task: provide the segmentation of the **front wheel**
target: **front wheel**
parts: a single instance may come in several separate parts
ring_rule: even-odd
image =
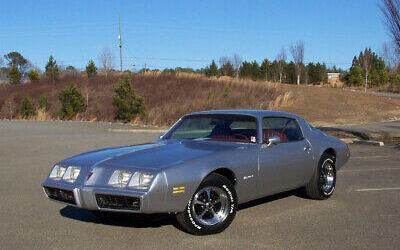
[[[235,216],[237,208],[237,196],[233,184],[224,176],[217,174],[210,174],[202,183],[189,201],[186,209],[181,213],[177,214],[177,220],[182,227],[188,232],[195,235],[204,235],[215,234],[221,232],[227,228],[233,220]]]
[[[318,166],[312,178],[305,188],[309,198],[320,200],[328,199],[333,193],[335,189],[336,179],[336,171],[335,167],[334,158],[328,154],[324,153],[321,158],[319,162]]]

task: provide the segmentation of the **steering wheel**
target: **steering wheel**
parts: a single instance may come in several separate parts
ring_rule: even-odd
[[[238,137],[242,137],[240,138],[246,141],[250,141],[248,137],[242,134],[234,134],[231,136]]]

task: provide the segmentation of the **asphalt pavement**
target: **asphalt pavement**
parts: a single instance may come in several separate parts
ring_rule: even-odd
[[[85,210],[70,207],[50,201],[43,194],[41,184],[49,172],[53,164],[59,160],[84,151],[105,147],[141,143],[156,139],[159,132],[150,133],[134,132],[116,132],[121,125],[102,123],[68,122],[8,121],[1,120],[0,128],[0,249],[294,249],[399,249],[400,242],[400,149],[394,146],[377,147],[362,145],[350,145],[352,158],[338,174],[336,191],[330,200],[318,201],[306,199],[296,190],[241,205],[235,219],[228,229],[217,235],[199,237],[190,235],[180,230],[173,217],[168,215],[136,216],[116,215],[108,219],[100,219]]]

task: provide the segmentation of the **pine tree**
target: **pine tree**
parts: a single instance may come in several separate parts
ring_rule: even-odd
[[[208,68],[206,70],[206,75],[210,77],[213,76],[218,76],[219,72],[218,71],[218,67],[213,59],[212,62]]]
[[[113,92],[115,93],[112,99],[112,105],[116,107],[117,111],[114,118],[128,122],[134,118],[138,116],[145,116],[145,106],[144,99],[140,96],[136,94],[136,90],[132,88],[131,82],[131,78],[127,75],[124,79],[120,79],[117,84],[112,87]]]
[[[7,76],[9,79],[11,84],[19,84],[21,80],[22,76],[22,72],[18,69],[18,67],[14,65],[14,67],[13,65],[9,71],[8,70]]]
[[[87,66],[86,67],[86,72],[88,77],[91,77],[96,75],[97,73],[97,68],[94,63],[93,60],[89,60],[89,62]]]
[[[49,59],[49,60],[45,67],[46,76],[48,77],[50,81],[55,82],[58,78],[59,72],[59,68],[56,62],[53,57],[54,56],[50,56]]]

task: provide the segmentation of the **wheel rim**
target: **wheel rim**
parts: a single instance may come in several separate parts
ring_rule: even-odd
[[[332,193],[335,183],[335,175],[333,163],[329,160],[326,160],[322,166],[320,174],[320,181],[322,188],[323,191],[325,195],[328,195]]]
[[[217,187],[205,187],[197,192],[194,196],[193,201],[191,207],[192,213],[197,221],[205,225],[215,225],[225,220],[229,213],[229,203],[228,198],[225,192],[221,189]]]

